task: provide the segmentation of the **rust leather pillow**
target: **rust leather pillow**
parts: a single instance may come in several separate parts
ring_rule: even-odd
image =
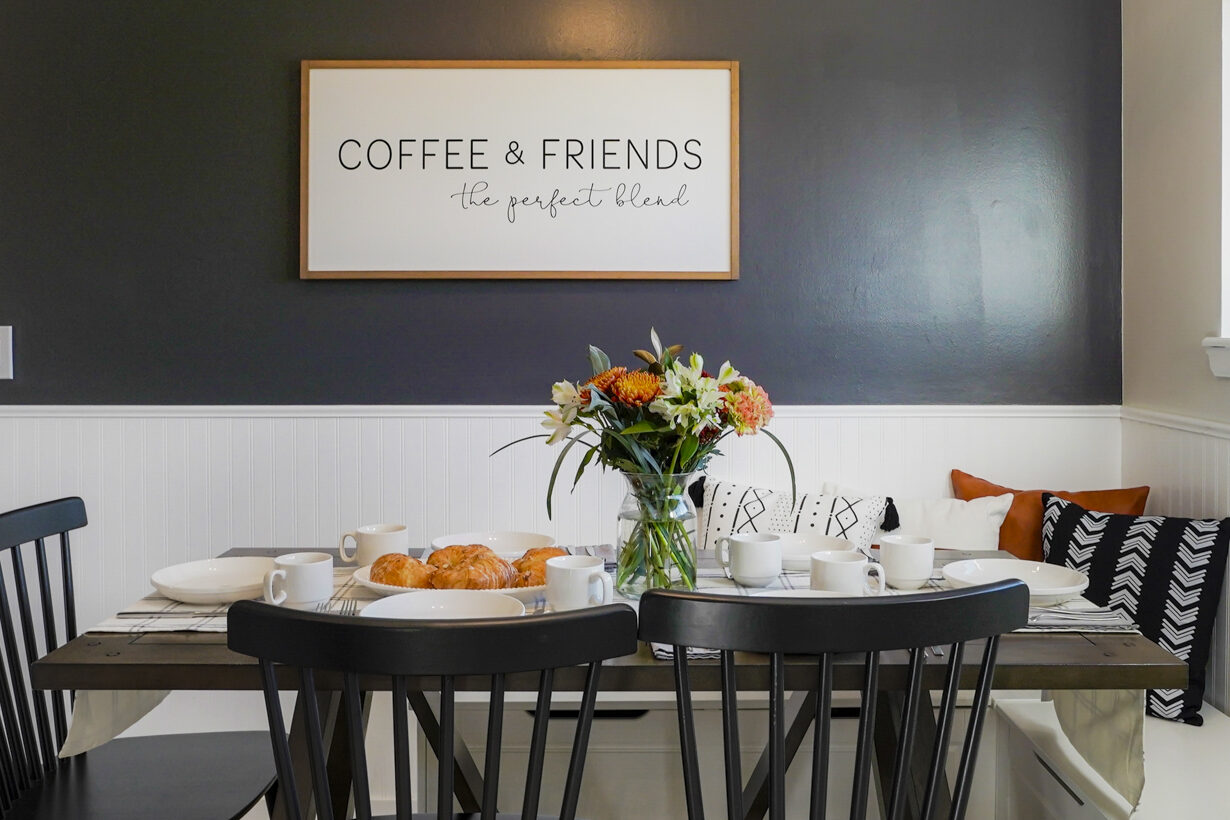
[[[1039,561],[1043,560],[1042,533],[1043,492],[1048,492],[1060,498],[1074,503],[1087,510],[1119,514],[1143,515],[1150,488],[1146,486],[1120,489],[1069,492],[1046,490],[1018,490],[1001,486],[953,468],[951,477],[954,494],[961,501],[1013,492],[1014,500],[1000,529],[999,548],[1024,559]]]

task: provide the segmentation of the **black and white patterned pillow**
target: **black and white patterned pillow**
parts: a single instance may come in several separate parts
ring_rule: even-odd
[[[869,549],[884,517],[887,499],[881,496],[853,497],[798,492],[796,504],[791,505],[791,492],[752,487],[707,479],[704,484],[698,539],[699,549],[715,549],[717,538],[735,533],[764,532],[814,532],[848,539],[864,552]]]
[[[1230,518],[1206,520],[1155,516],[1139,516],[1094,512],[1049,494],[1043,494],[1043,549],[1046,561],[1076,569],[1090,578],[1086,599],[1126,613],[1138,623],[1142,634],[1189,664],[1188,689],[1149,689],[1146,699],[1147,712],[1152,716],[1202,726],[1201,710],[1210,642],[1224,577],[1230,534]]]

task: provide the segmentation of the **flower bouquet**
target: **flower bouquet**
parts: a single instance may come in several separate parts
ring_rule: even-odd
[[[638,597],[645,589],[657,587],[695,588],[696,568],[695,532],[696,512],[686,491],[693,473],[704,468],[722,440],[732,432],[740,436],[764,432],[784,453],[794,486],[794,468],[784,444],[764,427],[774,415],[767,391],[724,362],[715,376],[705,370],[703,358],[695,352],[684,362],[680,345],[663,348],[655,331],[650,331],[652,350],[633,351],[644,367],[634,370],[614,365],[603,351],[591,345],[588,352],[593,375],[579,385],[560,380],[552,387],[553,408],[542,423],[548,432],[509,443],[544,437],[549,445],[567,441],[555,462],[547,492],[547,511],[551,515],[551,499],[564,458],[576,446],[584,448],[573,482],[573,488],[592,462],[622,471],[629,489],[619,513],[617,588],[628,597]]]

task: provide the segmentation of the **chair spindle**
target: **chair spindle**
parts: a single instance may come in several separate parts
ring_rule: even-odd
[[[991,680],[997,654],[999,639],[998,634],[987,638],[969,718],[969,724],[956,778],[952,791],[952,815],[959,817],[963,816],[969,800],[973,771],[976,760],[983,721],[991,686]]]
[[[689,816],[695,820],[704,820],[703,805],[700,791],[699,770],[693,709],[686,646],[674,645],[674,659],[677,711],[679,725],[680,747],[683,762],[685,798]]]
[[[45,643],[45,648],[49,649],[58,646],[56,624],[47,554],[44,539],[40,538],[34,541],[37,571],[38,575]],[[56,742],[54,747],[57,752],[67,738],[67,713],[61,692],[46,692],[51,701]],[[44,693],[40,693],[35,696],[42,699]]]
[[[277,683],[272,661],[261,659],[260,665],[266,714],[271,727],[272,748],[278,780],[282,784],[281,797],[285,802],[287,815],[294,820],[301,817],[299,797],[280,700],[277,695]]]
[[[927,783],[923,803],[919,813],[923,820],[933,817],[936,809],[941,778],[945,770],[948,744],[955,712],[965,646],[965,642],[956,642],[949,647],[945,684],[942,696]]]
[[[866,815],[871,767],[872,742],[874,731],[880,652],[866,652],[866,656],[856,755],[856,760],[851,807],[851,820],[862,820]]]
[[[723,650],[721,656],[722,717],[726,778],[727,810],[728,820],[744,820],[743,800],[743,784],[739,746],[738,705],[738,693],[733,650]]]
[[[304,668],[300,670],[299,696],[305,719],[309,767],[311,775],[316,812],[320,820],[333,820],[332,802],[324,750],[323,733],[313,670]]]
[[[26,674],[39,655],[33,618],[33,610],[30,599],[21,547],[11,549],[11,554],[14,572],[14,585],[18,601],[26,659]],[[45,698],[41,692],[31,691],[31,697],[33,704],[38,743],[41,754],[43,772],[56,768],[56,757],[52,747],[50,719]]]
[[[18,731],[21,739],[20,748],[25,751],[17,756],[22,762],[21,767],[25,774],[23,778],[23,789],[42,779],[43,772],[37,751],[36,734],[29,701],[25,694],[25,669],[21,661],[17,644],[16,632],[6,584],[0,567],[0,636],[3,640],[10,681],[13,688],[13,699],[16,707]],[[14,581],[14,589],[20,584]],[[14,548],[14,555],[19,548]]]
[[[543,669],[540,674],[538,696],[532,733],[530,756],[528,762],[522,813],[523,820],[531,820],[537,816],[541,790],[541,786],[554,676],[554,669]]]
[[[784,657],[781,652],[771,654],[770,663],[769,739],[770,781],[770,820],[785,820],[785,775],[786,761],[785,757],[784,680]]]
[[[888,820],[898,820],[904,812],[911,766],[921,694],[921,684],[924,659],[924,650],[920,647],[909,649],[909,672],[900,732],[898,737],[894,763],[893,778],[888,807]]]
[[[560,820],[574,820],[578,806],[581,780],[597,698],[598,685],[601,669],[600,663],[594,662],[589,665],[577,722],[561,807]]]
[[[505,694],[505,673],[496,673],[491,676],[491,681],[484,770],[484,788],[482,804],[482,820],[495,820],[498,792]]]
[[[346,712],[348,744],[351,762],[350,766],[356,816],[357,820],[371,820],[370,788],[367,776],[366,754],[363,727],[363,707],[357,673],[348,672],[343,675],[343,704]]]
[[[441,676],[440,685],[440,717],[439,721],[440,745],[438,752],[437,783],[437,820],[448,820],[452,817],[454,785],[455,747],[455,682],[453,676]]]
[[[831,738],[831,721],[833,674],[833,658],[831,653],[825,653],[820,656],[816,694],[816,712],[813,731],[813,768],[812,775],[810,820],[824,820],[827,810],[828,761]]]
[[[396,815],[397,820],[411,820],[411,807],[412,801],[409,728],[408,721],[408,688],[406,678],[400,675],[393,677],[392,704],[394,739],[395,793]]]

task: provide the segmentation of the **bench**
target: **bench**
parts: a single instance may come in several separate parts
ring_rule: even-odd
[[[1052,703],[1035,700],[997,700],[993,708],[998,720],[996,767],[996,820],[1097,820],[1129,817],[1131,807],[1081,757],[1060,728]],[[1134,820],[1221,818],[1230,816],[1230,776],[1226,768],[1226,755],[1230,748],[1230,717],[1206,703],[1201,712],[1205,722],[1201,728],[1150,717],[1144,718],[1145,788]]]

